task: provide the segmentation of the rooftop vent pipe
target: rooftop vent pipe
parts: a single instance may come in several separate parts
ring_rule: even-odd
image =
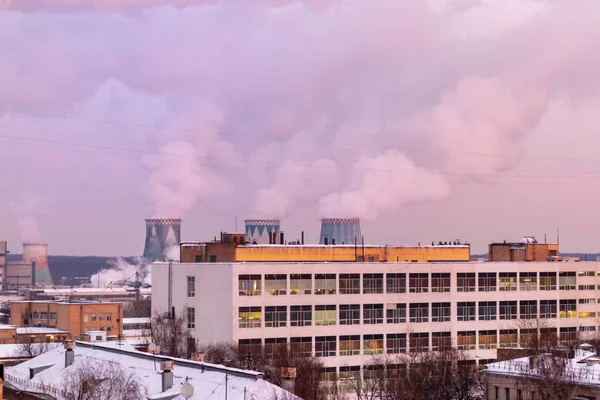
[[[65,368],[67,368],[73,364],[74,363],[75,353],[74,355],[75,342],[71,340],[68,340],[64,342],[65,354]]]
[[[162,376],[162,392],[169,390],[173,385],[173,374],[172,370],[174,369],[174,362],[171,360],[166,360],[161,362],[161,370],[163,371]]]

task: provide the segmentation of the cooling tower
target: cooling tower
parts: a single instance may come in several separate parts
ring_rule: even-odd
[[[35,264],[35,284],[42,284],[51,285],[53,284],[50,272],[47,255],[47,244],[41,243],[23,243],[23,261],[34,262]]]
[[[280,231],[280,220],[245,220],[246,242],[252,244],[254,243],[259,244],[274,244],[280,241],[279,235]]]
[[[344,219],[338,218],[327,218],[321,220],[321,230],[319,243],[332,245],[333,244],[354,244],[355,240],[360,243],[361,237],[360,220],[357,218]]]
[[[179,247],[181,239],[180,231],[181,225],[181,219],[146,219],[146,234],[145,245],[143,255],[144,259],[151,261],[167,261],[167,251],[174,246]]]

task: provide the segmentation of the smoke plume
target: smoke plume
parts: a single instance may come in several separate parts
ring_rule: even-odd
[[[39,242],[41,239],[41,231],[38,222],[38,216],[40,211],[41,197],[35,192],[28,191],[24,193],[15,200],[9,203],[9,205],[17,219],[17,222],[19,229],[22,242]]]
[[[90,278],[92,285],[103,288],[108,287],[120,281],[128,280],[129,283],[134,283],[136,273],[140,273],[140,278],[142,282],[150,284],[150,266],[144,263],[141,257],[136,259],[132,264],[123,258],[118,258],[112,261],[112,265],[108,268],[101,270]]]

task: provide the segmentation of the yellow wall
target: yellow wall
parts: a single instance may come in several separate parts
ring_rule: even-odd
[[[301,246],[245,246],[236,248],[236,262],[279,262],[302,261],[307,262],[332,261],[347,261],[352,262],[357,261],[356,256],[361,257],[363,253],[362,247],[355,248],[351,246],[316,246],[305,245]],[[470,261],[470,247],[464,246],[404,247],[364,246],[364,260],[369,262],[369,257],[373,257],[373,261],[406,262],[462,261]]]

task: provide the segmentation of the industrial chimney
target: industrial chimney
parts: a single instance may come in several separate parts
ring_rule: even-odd
[[[245,220],[245,230],[247,243],[252,244],[275,244],[280,234],[280,220],[275,219],[269,220]]]
[[[354,244],[356,240],[360,241],[361,237],[360,220],[357,218],[327,218],[321,220],[321,230],[319,244]]]
[[[143,258],[149,261],[167,261],[167,252],[172,247],[179,247],[181,239],[181,219],[146,219],[146,237]]]
[[[52,286],[51,285],[53,284],[50,272],[47,255],[47,244],[43,243],[23,243],[23,261],[31,262],[35,262],[35,274],[34,279],[36,284],[40,283]]]

